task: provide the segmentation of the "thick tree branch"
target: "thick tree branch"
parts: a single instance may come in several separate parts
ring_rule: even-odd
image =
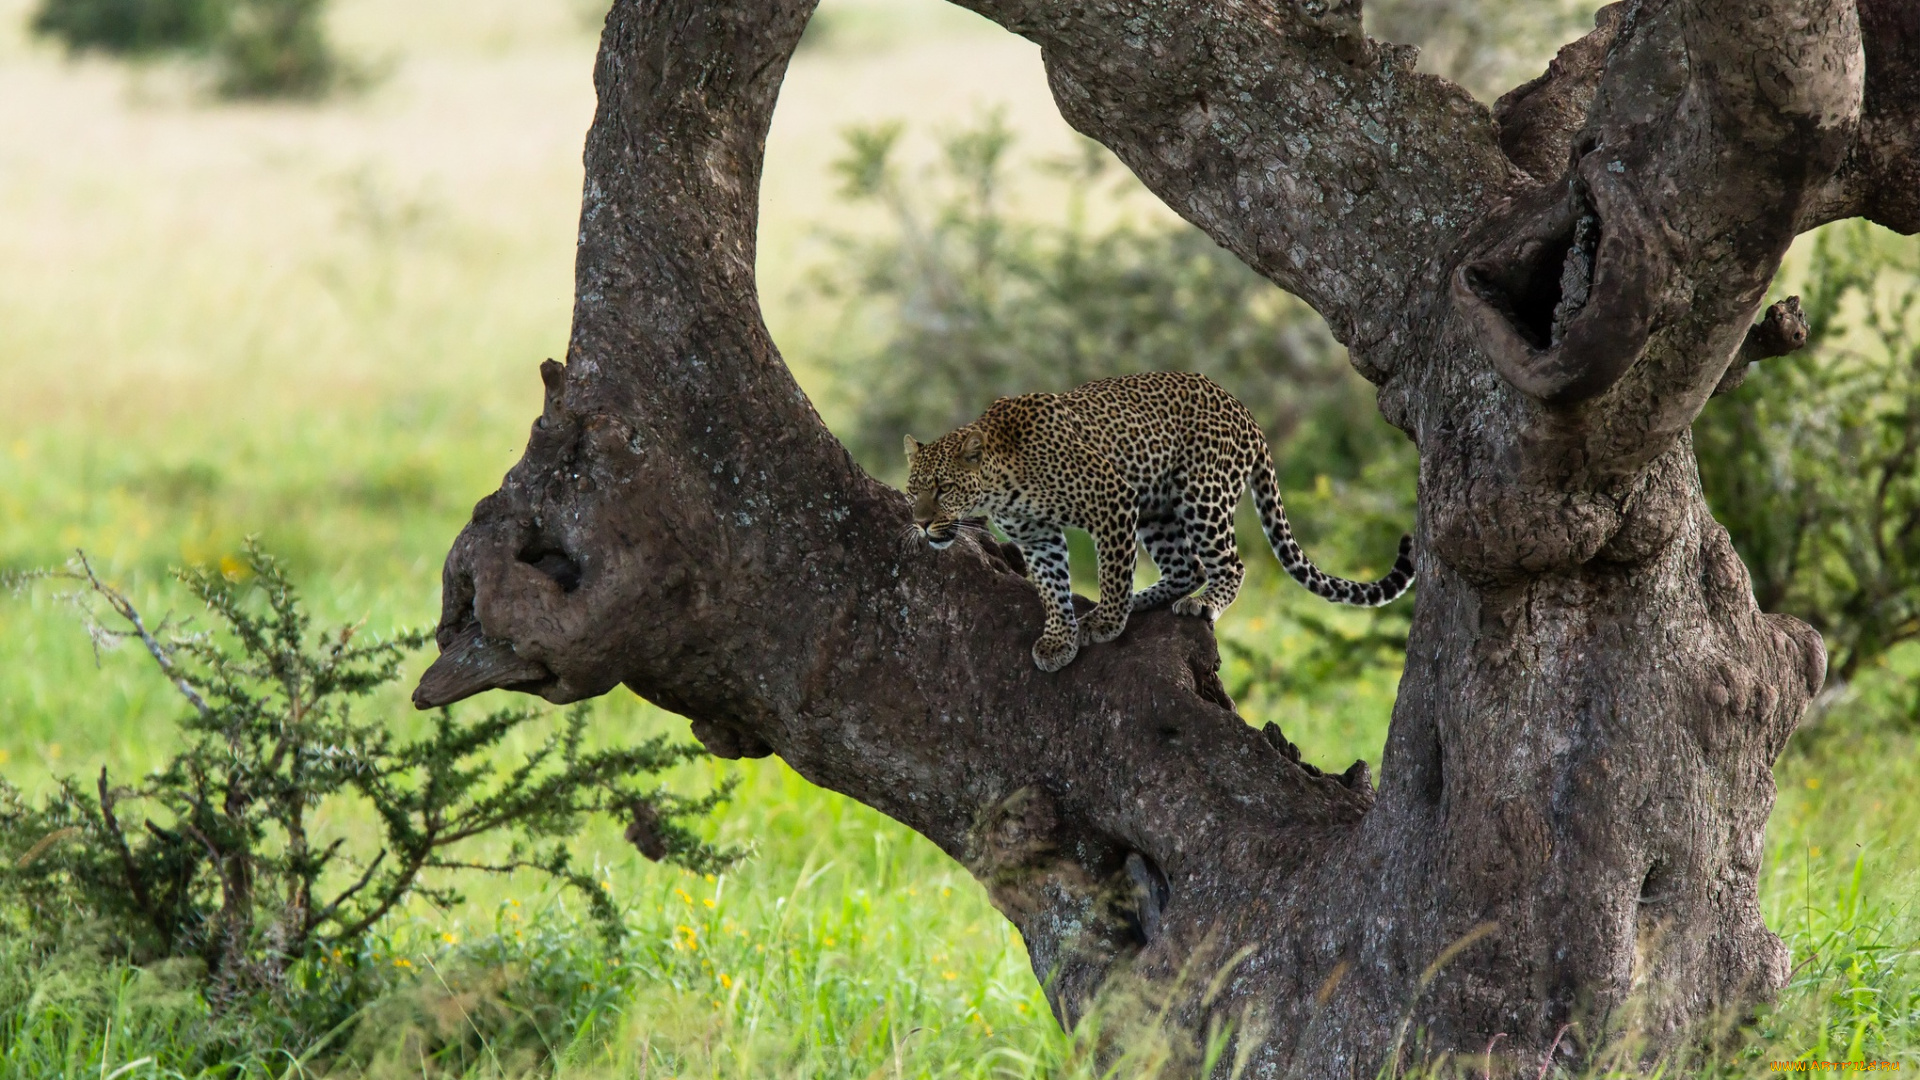
[[[1840,169],[1807,203],[1797,227],[1803,232],[1834,220],[1861,216],[1901,233],[1920,232],[1920,8],[1905,0],[1855,0],[1866,69],[1860,123]],[[1628,4],[1622,1],[1599,10],[1595,31],[1563,49],[1544,75],[1513,90],[1494,105],[1502,147],[1517,164],[1545,182],[1560,174],[1592,103]]]
[[[1805,213],[1840,166],[1858,133],[1863,79],[1862,47],[1852,0],[1770,0],[1758,7],[1710,0],[1652,0],[1600,16],[1595,33],[1564,52],[1544,80],[1507,98],[1500,113],[1513,127],[1567,151],[1567,166],[1554,180],[1517,195],[1467,242],[1451,284],[1457,343],[1484,356],[1501,379],[1491,388],[1468,368],[1438,365],[1421,413],[1408,420],[1422,435],[1424,455],[1506,487],[1507,495],[1437,509],[1435,545],[1465,573],[1491,577],[1585,563],[1604,550],[1649,553],[1678,534],[1679,518],[1656,523],[1634,512],[1650,466],[1672,452],[1725,374]],[[1428,433],[1458,447],[1458,454],[1428,443]],[[1581,100],[1588,100],[1584,122],[1571,126]]]
[[[1848,153],[1846,162],[1803,214],[1800,227],[1802,232],[1830,221],[1859,216],[1904,234],[1920,233],[1920,7],[1909,0],[1858,0],[1858,14],[1865,53],[1865,95],[1858,135]]]
[[[1495,103],[1493,111],[1498,125],[1500,146],[1511,160],[1540,182],[1550,182],[1562,176],[1570,160],[1575,136],[1584,127],[1610,52],[1629,6],[1624,0],[1598,9],[1593,31],[1562,48],[1542,75],[1508,92]]]
[[[1413,70],[1414,50],[1364,38],[1358,0],[1241,0],[1129,0],[1101,5],[1051,0],[957,0],[1041,45],[1056,100],[1069,123],[1114,150],[1157,195],[1224,246],[1323,314],[1370,380],[1383,381],[1399,351],[1393,345],[1402,298],[1438,273],[1433,265],[1516,175],[1500,151],[1488,112],[1459,87]]]
[[[1858,127],[1863,66],[1857,20],[1850,0],[1808,5],[1781,0],[1759,7],[1670,0],[1621,15],[1569,168],[1543,199],[1522,202],[1490,250],[1461,268],[1455,296],[1497,367],[1522,392],[1552,407],[1579,404],[1610,390],[1648,352],[1733,352],[1727,329],[1744,306],[1751,313],[1813,194],[1841,163]],[[1659,410],[1644,427],[1644,446],[1623,456],[1627,468],[1638,468],[1687,422],[1724,367],[1701,355],[1702,361],[1649,365],[1639,391],[1621,394],[1615,412]],[[1592,65],[1568,62],[1556,80],[1520,100],[1570,99]],[[1571,60],[1588,60],[1597,51],[1585,42]],[[1546,120],[1545,107],[1523,115]]]

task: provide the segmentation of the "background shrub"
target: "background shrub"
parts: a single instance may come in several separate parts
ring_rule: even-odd
[[[618,814],[628,825],[628,838],[649,858],[704,872],[724,868],[739,855],[701,842],[686,823],[711,811],[730,789],[688,798],[644,781],[705,751],[659,737],[600,751],[583,746],[585,713],[579,710],[511,768],[497,762],[503,741],[540,718],[533,709],[504,709],[470,721],[440,709],[421,738],[401,739],[382,715],[355,715],[353,704],[396,679],[403,659],[427,639],[422,632],[366,641],[352,625],[314,635],[295,590],[276,561],[252,543],[230,567],[186,569],[177,575],[219,624],[218,631],[188,632],[149,623],[118,590],[98,579],[82,556],[71,573],[98,645],[129,641],[145,649],[189,707],[180,722],[184,746],[164,765],[133,785],[116,784],[106,769],[88,783],[66,776],[37,806],[0,780],[0,923],[44,957],[72,952],[77,937],[97,940],[99,952],[144,964],[192,960],[216,1012],[251,997],[307,999],[320,984],[324,1003],[349,1004],[359,962],[381,922],[416,898],[445,909],[463,902],[448,873],[537,871],[574,890],[614,942],[624,931],[601,878],[575,867],[567,843],[589,813]],[[357,801],[381,826],[373,836],[328,827],[326,810]],[[320,1010],[329,1024],[342,1021],[336,1008]]]
[[[207,49],[219,38],[226,24],[231,0],[44,0],[32,16],[31,27],[35,33],[59,40],[72,51],[96,50],[119,55],[145,55],[175,50],[190,51]]]
[[[321,96],[339,84],[345,72],[325,36],[323,20],[327,0],[228,0],[232,8],[216,49],[219,92],[227,96],[241,98]]]
[[[42,0],[30,23],[34,33],[61,41],[71,52],[94,50],[122,56],[148,56],[172,52],[210,57],[218,93],[235,98],[318,97],[342,84],[351,73],[336,56],[324,31],[326,0]]]

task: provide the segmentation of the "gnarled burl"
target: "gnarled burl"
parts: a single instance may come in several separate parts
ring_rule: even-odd
[[[524,457],[455,542],[446,567],[440,658],[420,684],[423,706],[502,686],[570,702],[626,683],[727,757],[778,754],[810,780],[881,809],[966,863],[1021,934],[1064,1022],[1122,975],[1171,990],[1176,1023],[1240,1017],[1254,1076],[1373,1076],[1402,1030],[1419,1034],[1399,1059],[1487,1048],[1532,1076],[1545,1056],[1587,1053],[1628,999],[1653,1050],[1701,1019],[1765,999],[1786,978],[1788,956],[1755,907],[1772,763],[1824,674],[1820,639],[1801,623],[1757,611],[1745,570],[1702,500],[1687,429],[1747,342],[1782,254],[1797,233],[1843,216],[1920,229],[1920,10],[1906,0],[1650,0],[1611,8],[1541,76],[1487,109],[1447,82],[1414,72],[1412,51],[1363,37],[1357,4],[1340,0],[967,0],[969,6],[1041,45],[1056,101],[1071,124],[1110,147],[1176,211],[1324,315],[1420,454],[1417,599],[1406,667],[1375,792],[1361,768],[1337,778],[1307,766],[1278,730],[1255,731],[1232,712],[1206,625],[1155,612],[1052,676],[1027,661],[1041,602],[1004,551],[969,538],[942,552],[901,548],[905,498],[863,474],[824,427],[782,363],[759,316],[753,274],[757,192],[767,125],[810,0],[618,0],[599,49],[568,362],[543,366],[547,400]],[[1175,976],[1232,962],[1216,996]]]

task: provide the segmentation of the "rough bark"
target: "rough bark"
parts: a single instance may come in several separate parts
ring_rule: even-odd
[[[1207,627],[1158,611],[1051,676],[1028,660],[1040,602],[1006,551],[968,538],[942,553],[900,546],[905,499],[862,473],[822,425],[777,355],[756,307],[753,243],[762,146],[786,62],[810,12],[810,0],[618,0],[601,40],[568,363],[543,365],[547,401],[522,459],[456,542],[446,565],[440,658],[415,696],[425,706],[501,685],[568,702],[625,685],[691,720],[694,733],[721,756],[779,755],[808,779],[881,809],[967,864],[1022,933],[1061,1020],[1071,1023],[1117,974],[1172,995],[1178,1023],[1255,1015],[1251,1075],[1371,1075],[1384,1061],[1487,1048],[1530,1071],[1548,1054],[1587,1053],[1627,1016],[1657,1050],[1695,1021],[1763,999],[1785,979],[1786,951],[1760,921],[1755,892],[1774,760],[1824,673],[1820,638],[1801,623],[1758,611],[1745,570],[1702,500],[1686,429],[1742,348],[1782,254],[1797,231],[1845,215],[1920,226],[1914,152],[1920,104],[1920,28],[1904,0],[1649,0],[1603,13],[1596,31],[1491,112],[1448,83],[1414,72],[1410,50],[1364,39],[1355,2],[967,0],[967,5],[1040,44],[1060,108],[1195,225],[1323,313],[1421,454],[1414,630],[1376,794],[1361,766],[1335,778],[1306,765],[1277,729],[1252,730],[1232,712]]]

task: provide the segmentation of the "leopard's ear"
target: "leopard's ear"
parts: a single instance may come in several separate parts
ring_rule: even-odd
[[[967,433],[962,443],[960,451],[960,459],[964,464],[977,467],[981,462],[984,451],[984,438],[978,431]]]
[[[913,460],[923,445],[911,434],[907,434],[904,439],[904,449],[909,462]]]

